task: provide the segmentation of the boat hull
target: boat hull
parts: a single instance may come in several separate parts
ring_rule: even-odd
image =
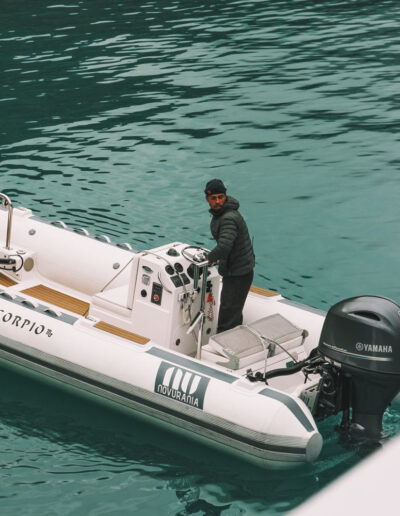
[[[322,445],[322,438],[307,415],[307,409],[300,406],[299,402],[287,396],[283,399],[275,400],[269,396],[282,397],[280,393],[271,389],[268,394],[262,391],[253,393],[252,398],[256,396],[263,401],[271,401],[277,405],[276,416],[285,408],[300,427],[304,427],[302,436],[284,435],[255,430],[239,423],[242,418],[238,417],[236,422],[207,411],[203,401],[203,408],[199,408],[197,403],[190,404],[176,399],[176,393],[169,397],[167,392],[156,393],[160,389],[156,382],[157,373],[152,379],[153,391],[116,378],[117,374],[105,374],[42,351],[12,340],[3,336],[0,345],[0,361],[15,364],[23,373],[29,371],[43,379],[50,380],[62,387],[73,387],[77,393],[93,395],[100,400],[105,400],[120,408],[133,414],[145,416],[154,423],[167,425],[170,430],[181,431],[188,436],[216,446],[225,451],[239,455],[249,461],[265,467],[281,468],[315,460],[319,455]],[[174,362],[174,354],[156,346],[151,346],[140,354],[156,364],[157,372],[175,368],[195,374],[203,373],[203,377],[209,380],[207,388],[211,385],[217,405],[224,398],[236,406],[236,412],[246,409],[238,401],[234,393],[235,385],[241,380],[236,377],[189,360],[182,366],[181,356]],[[269,404],[265,402],[265,421],[268,421]],[[215,379],[205,377],[206,373],[215,374]],[[244,400],[248,402],[247,391]]]

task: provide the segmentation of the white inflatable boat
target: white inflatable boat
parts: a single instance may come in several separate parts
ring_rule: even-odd
[[[0,215],[0,361],[10,362],[104,398],[213,443],[263,464],[280,466],[316,460],[323,444],[315,421],[341,411],[345,414],[342,427],[365,430],[369,436],[381,435],[381,415],[398,389],[398,381],[375,412],[372,424],[346,387],[352,374],[351,355],[362,357],[370,371],[372,364],[393,364],[391,358],[397,351],[391,341],[372,343],[365,341],[369,326],[376,301],[396,305],[387,299],[373,298],[374,308],[359,309],[357,329],[347,328],[352,334],[360,328],[363,337],[355,337],[357,347],[351,352],[328,336],[319,342],[323,326],[330,335],[339,324],[337,310],[329,327],[325,313],[290,301],[274,292],[252,286],[245,306],[243,326],[216,335],[220,280],[217,269],[196,261],[199,249],[176,241],[151,250],[135,251],[127,244],[114,244],[105,236],[93,236],[83,229],[70,229],[61,221],[47,222],[33,215],[31,210],[21,207],[13,208],[9,197],[1,193]],[[357,303],[371,303],[371,298],[356,298]]]

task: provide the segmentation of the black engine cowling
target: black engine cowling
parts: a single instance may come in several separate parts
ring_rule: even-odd
[[[346,430],[363,438],[378,440],[382,437],[382,418],[385,410],[400,389],[400,306],[386,298],[371,296],[363,296],[344,300],[331,307],[324,322],[318,347],[319,352],[326,358],[333,361],[340,378],[340,391],[335,412],[341,410],[348,415],[351,409],[352,418],[342,425]]]

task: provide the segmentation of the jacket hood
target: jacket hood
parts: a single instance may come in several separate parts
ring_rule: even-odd
[[[211,209],[209,211],[212,215],[216,216],[220,216],[221,215],[227,211],[232,210],[238,210],[240,206],[240,204],[238,200],[230,196],[227,196],[226,200],[223,206],[220,210],[215,211]]]

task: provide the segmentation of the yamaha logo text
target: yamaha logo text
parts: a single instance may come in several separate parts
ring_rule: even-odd
[[[206,390],[210,379],[180,367],[174,366],[170,363],[162,362],[158,370],[156,378],[154,391],[157,393],[180,402],[197,408],[202,409]]]
[[[366,352],[379,353],[392,353],[392,346],[388,345],[384,345],[368,344],[360,342],[356,342],[356,347],[357,351],[361,352],[362,351]]]

